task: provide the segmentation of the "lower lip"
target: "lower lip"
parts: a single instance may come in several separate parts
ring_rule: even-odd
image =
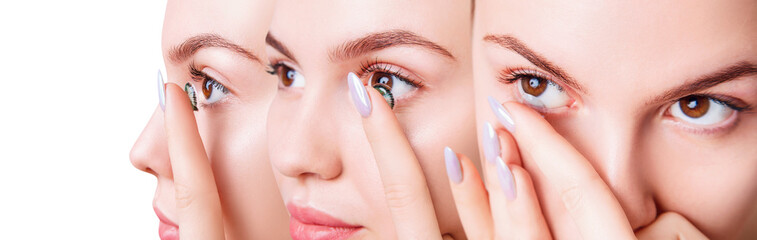
[[[178,228],[175,226],[167,224],[161,221],[159,225],[159,235],[161,240],[179,240],[179,235]]]
[[[318,240],[327,240],[346,239],[353,235],[361,229],[360,227],[337,227],[321,225],[307,224],[300,221],[295,218],[290,218],[290,231],[291,237],[295,240],[303,240],[307,239]]]

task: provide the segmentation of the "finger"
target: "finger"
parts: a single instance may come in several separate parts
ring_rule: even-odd
[[[449,178],[451,190],[458,213],[466,235],[468,239],[493,239],[494,231],[491,211],[489,205],[489,198],[487,192],[475,167],[472,161],[464,155],[455,153],[449,148],[445,148],[445,161]]]
[[[439,229],[430,195],[422,169],[401,127],[389,106],[382,96],[373,87],[365,87],[356,75],[349,73],[348,78],[350,93],[355,105],[362,116],[363,128],[369,142],[379,170],[385,193],[386,200],[392,214],[398,236],[402,239],[440,239]]]
[[[481,143],[488,149],[497,148],[500,154],[492,161],[487,160],[484,166],[488,176],[490,204],[497,236],[515,239],[552,239],[541,209],[531,178],[526,170],[521,165],[521,159],[516,142],[508,132],[501,128],[495,129],[487,122],[482,130],[485,136],[495,132],[496,141],[491,137],[485,137]]]
[[[220,201],[212,171],[202,142],[198,131],[192,107],[186,94],[180,87],[172,83],[167,83],[165,87],[165,126],[171,165],[175,185],[178,221],[181,239],[223,239],[224,235]]]
[[[495,114],[502,124],[509,130],[516,141],[524,164],[532,162],[536,165],[546,178],[550,185],[554,186],[558,191],[564,206],[577,225],[584,238],[594,239],[615,238],[619,237],[633,238],[634,236],[629,223],[621,206],[611,191],[591,165],[576,149],[553,129],[545,119],[532,109],[516,102],[507,102],[504,107],[490,97],[490,104]]]
[[[636,232],[636,237],[641,240],[652,239],[685,239],[689,240],[698,239],[708,239],[703,233],[684,217],[679,214],[672,212],[665,212],[659,216],[653,223]]]

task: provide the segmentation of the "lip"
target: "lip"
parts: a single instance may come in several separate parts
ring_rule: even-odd
[[[299,206],[291,203],[286,205],[290,215],[290,235],[294,240],[309,239],[317,240],[336,239],[346,239],[359,231],[364,227],[360,226],[345,223],[339,219],[318,210],[312,208]]]
[[[156,214],[160,221],[159,226],[159,236],[161,240],[179,240],[179,236],[178,225],[173,222],[166,217],[155,205],[153,208]]]

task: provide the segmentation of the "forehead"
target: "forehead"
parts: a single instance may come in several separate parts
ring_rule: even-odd
[[[481,1],[477,6],[477,42],[485,34],[512,34],[556,64],[561,66],[579,82],[591,85],[608,82],[625,88],[641,90],[645,85],[638,82],[656,81],[657,87],[670,87],[737,62],[747,60],[754,61],[757,56],[757,1],[639,1],[588,1]]]
[[[303,55],[318,55],[320,60],[331,49],[344,42],[370,33],[391,30],[407,30],[415,33],[450,50],[453,55],[460,55],[469,42],[471,19],[471,6],[469,1],[446,1],[440,2],[431,0],[411,1],[330,1],[327,5],[319,1],[295,1],[285,0],[276,2],[276,7],[270,30],[273,35],[290,49],[298,59]]]
[[[206,33],[215,33],[237,44],[253,49],[262,48],[264,39],[273,9],[273,1],[225,0],[204,1],[198,0],[168,0],[163,27],[162,43],[164,51],[194,35]]]

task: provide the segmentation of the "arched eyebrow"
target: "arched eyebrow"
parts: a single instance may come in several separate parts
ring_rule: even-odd
[[[583,87],[561,68],[534,51],[521,41],[513,36],[509,35],[502,35],[488,34],[483,39],[483,41],[493,43],[503,48],[511,50],[520,55],[536,66],[544,70],[557,77],[556,81],[559,81],[579,92],[586,93]]]
[[[296,63],[297,63],[297,60],[288,48],[269,32],[266,36],[265,40],[267,45],[272,47],[282,54]]]
[[[651,99],[648,103],[649,104],[671,101],[693,94],[729,81],[735,80],[741,77],[757,74],[757,65],[746,61],[740,61],[711,73],[703,75],[693,80],[671,89]]]
[[[418,46],[435,53],[439,54],[452,60],[456,58],[445,48],[415,33],[405,30],[392,30],[389,31],[370,33],[364,36],[346,42],[331,50],[329,55],[331,62],[336,62],[354,58],[372,52],[391,47],[406,45]]]
[[[254,62],[261,64],[263,64],[259,57],[241,46],[230,41],[216,34],[206,33],[193,36],[187,39],[183,42],[173,47],[169,51],[169,59],[177,64],[185,61],[194,55],[198,51],[204,48],[217,47],[228,49]]]

